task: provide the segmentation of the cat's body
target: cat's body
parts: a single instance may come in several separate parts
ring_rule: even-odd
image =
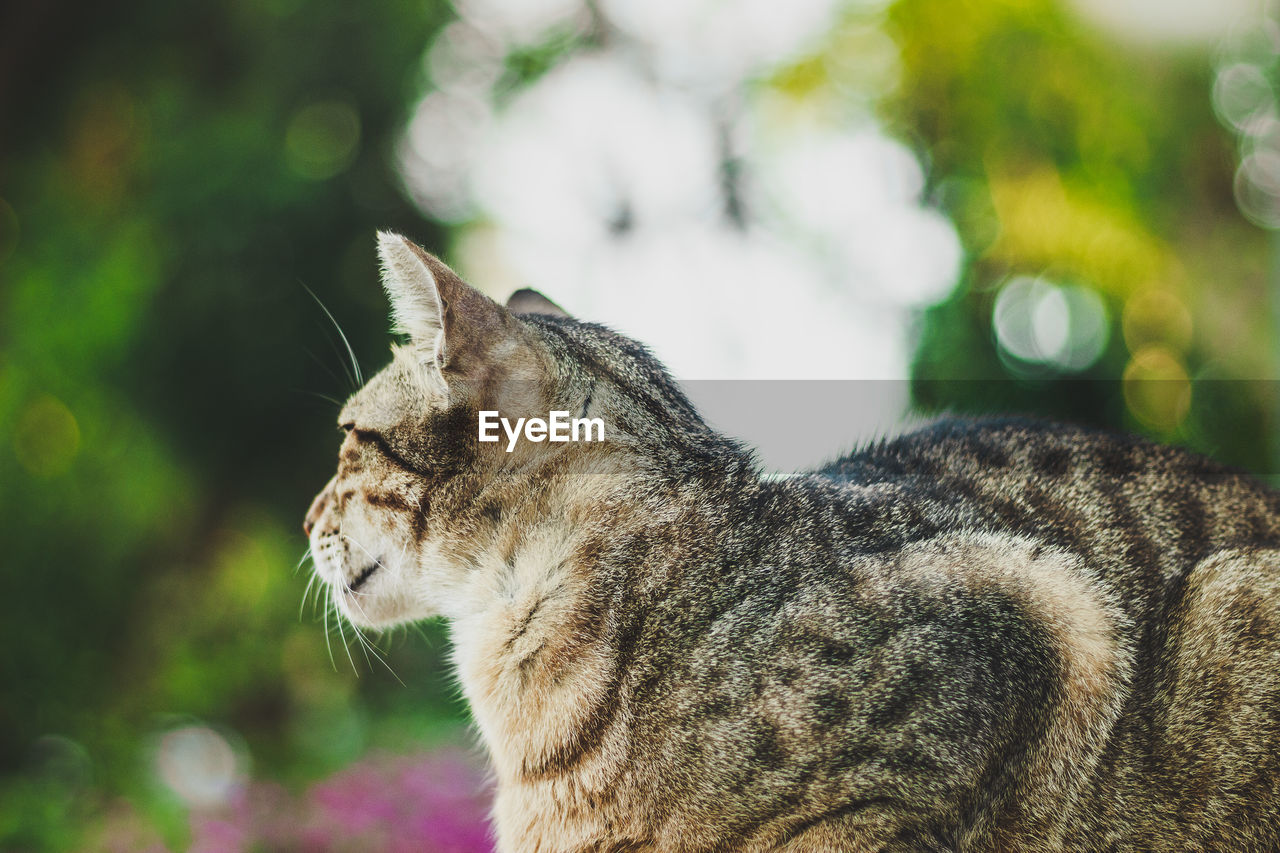
[[[1020,421],[948,421],[848,457],[819,472],[778,479],[762,477],[746,451],[706,427],[655,361],[625,337],[556,315],[507,313],[475,294],[416,246],[383,237],[389,291],[416,342],[350,402],[341,417],[349,431],[338,473],[307,517],[319,570],[348,616],[373,626],[440,613],[450,620],[459,675],[499,777],[495,822],[503,851],[1274,850],[1280,846],[1280,554],[1280,495],[1192,454],[1116,436]],[[475,442],[475,410],[487,404],[518,413],[560,408],[606,418],[609,440],[598,444],[521,446],[513,455]],[[417,261],[438,298],[413,304]]]

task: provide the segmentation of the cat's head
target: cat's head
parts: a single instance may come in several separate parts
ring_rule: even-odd
[[[305,521],[316,569],[341,612],[358,625],[382,627],[439,614],[454,615],[466,588],[477,584],[476,552],[509,532],[512,508],[528,495],[528,474],[575,459],[579,469],[588,453],[598,470],[664,462],[662,456],[716,441],[664,369],[640,344],[600,326],[576,321],[534,291],[519,291],[504,308],[468,285],[442,262],[403,237],[385,232],[377,238],[384,280],[396,325],[409,343],[393,348],[393,360],[345,403],[338,420],[344,433],[336,474],[314,500]],[[590,431],[591,442],[535,442],[522,435],[513,443],[500,425],[496,441],[480,441],[480,412],[493,411],[513,426],[519,417],[547,419],[555,411],[588,421],[598,418],[604,429]]]

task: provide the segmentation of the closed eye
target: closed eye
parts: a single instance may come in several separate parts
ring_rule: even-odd
[[[419,476],[424,476],[423,472],[416,467],[391,448],[386,439],[376,431],[354,427],[349,431],[354,434],[358,440],[372,444],[392,463],[409,473]]]

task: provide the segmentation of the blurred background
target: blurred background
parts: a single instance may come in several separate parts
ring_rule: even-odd
[[[0,850],[487,850],[485,774],[448,668],[445,631],[431,624],[362,643],[304,598],[302,514],[335,465],[337,404],[388,357],[387,311],[377,280],[373,230],[393,227],[436,251],[495,298],[532,284],[583,318],[609,323],[646,341],[707,402],[737,386],[756,409],[778,409],[796,380],[821,380],[796,400],[852,400],[871,425],[818,416],[825,437],[762,448],[772,467],[820,461],[853,435],[916,412],[1017,410],[1141,432],[1270,475],[1280,446],[1276,399],[1280,204],[1280,25],[1256,0],[511,0],[223,0],[193,5],[144,0],[54,1],[0,7],[0,573]],[[728,405],[712,419],[751,439],[753,421]]]

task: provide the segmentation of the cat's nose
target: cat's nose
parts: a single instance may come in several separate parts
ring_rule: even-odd
[[[304,534],[309,537],[325,510],[334,490],[335,478],[331,479],[315,498],[304,518],[303,525]]]

